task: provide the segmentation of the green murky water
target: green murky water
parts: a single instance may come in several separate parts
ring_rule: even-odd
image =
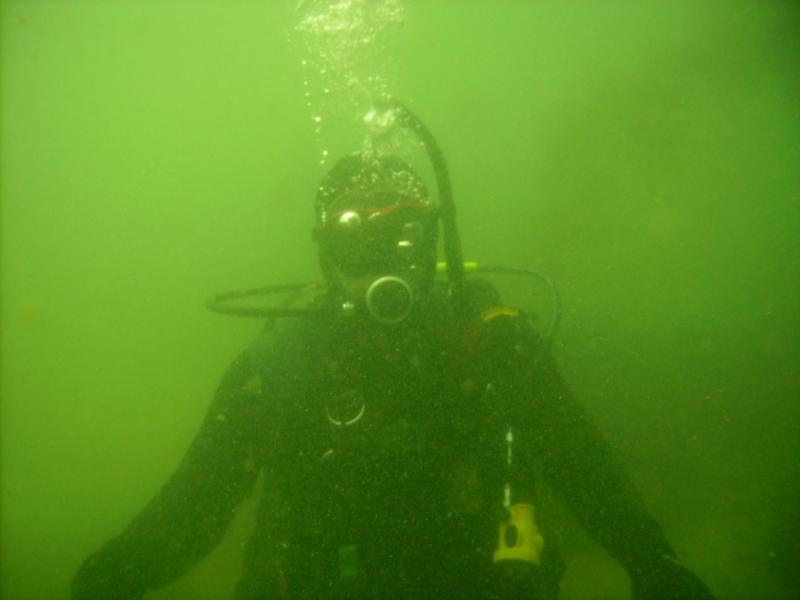
[[[798,402],[800,255],[800,13],[791,2],[383,2],[396,10],[356,31],[361,47],[327,46],[332,55],[320,54],[318,32],[297,13],[295,2],[3,2],[0,189],[2,200],[2,598],[63,598],[78,562],[126,524],[171,473],[195,432],[226,364],[260,331],[257,322],[223,318],[206,311],[202,302],[217,291],[318,278],[310,235],[312,198],[327,163],[364,143],[363,102],[374,90],[387,91],[409,103],[435,131],[450,163],[466,258],[541,270],[557,280],[563,297],[563,321],[555,348],[566,377],[625,462],[680,555],[723,598],[793,598],[798,596]],[[626,598],[628,585],[623,571],[565,517],[566,598]],[[220,598],[232,590],[251,515],[247,504],[220,548],[188,575],[153,598]],[[327,60],[341,68],[321,74]],[[350,86],[341,73],[359,75]]]

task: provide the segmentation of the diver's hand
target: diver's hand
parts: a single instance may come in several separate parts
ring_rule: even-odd
[[[716,600],[707,586],[695,575],[676,561],[667,556],[654,565],[649,565],[645,568],[629,568],[631,582],[632,598],[636,600]]]

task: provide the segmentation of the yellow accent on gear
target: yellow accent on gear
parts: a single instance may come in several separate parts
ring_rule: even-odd
[[[538,566],[541,562],[541,554],[544,542],[536,524],[534,516],[534,507],[530,504],[516,504],[508,507],[509,521],[500,522],[498,547],[493,556],[493,563],[508,560],[524,561]],[[516,534],[513,538],[513,545],[507,545],[507,536],[511,537],[510,528],[516,529]]]
[[[487,322],[499,316],[506,316],[514,318],[519,317],[520,312],[518,309],[504,306],[499,306],[497,307],[493,307],[485,310],[481,315],[483,321]]]
[[[479,267],[477,262],[471,261],[466,261],[463,263],[464,273],[473,273],[478,271]],[[436,265],[436,273],[443,273],[447,271],[447,263],[442,261],[438,261]]]

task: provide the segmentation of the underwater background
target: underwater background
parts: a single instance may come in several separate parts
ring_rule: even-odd
[[[363,147],[364,123],[355,119],[366,92],[389,92],[412,107],[433,130],[449,161],[466,259],[539,270],[555,280],[562,294],[562,318],[554,348],[564,374],[595,422],[613,444],[684,562],[722,598],[800,598],[800,384],[800,10],[794,1],[451,1],[353,2],[391,9],[381,27],[351,29],[361,42],[326,56],[308,35],[295,1],[3,1],[1,6],[2,394],[0,596],[5,599],[64,599],[78,563],[127,524],[167,479],[186,449],[228,364],[262,329],[259,321],[218,316],[204,308],[205,299],[223,291],[320,278],[310,234],[313,194],[330,161]],[[628,598],[627,575],[564,514],[562,534],[567,565],[563,599]],[[253,501],[243,506],[222,546],[181,580],[150,598],[225,598],[233,591]],[[361,77],[354,87],[324,68],[328,59]]]

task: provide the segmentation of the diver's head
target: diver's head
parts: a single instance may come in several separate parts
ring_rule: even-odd
[[[407,163],[395,157],[367,158],[352,154],[340,160],[324,178],[317,193],[315,239],[318,243],[320,262],[327,281],[335,293],[340,296],[346,310],[365,313],[382,323],[399,323],[408,316],[417,302],[430,290],[435,272],[438,224],[436,212],[421,178]]]

